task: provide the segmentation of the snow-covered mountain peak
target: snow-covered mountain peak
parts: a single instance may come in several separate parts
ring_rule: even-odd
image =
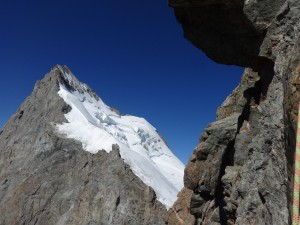
[[[66,88],[70,91],[72,92],[76,91],[82,94],[87,93],[89,93],[92,98],[93,96],[96,100],[97,99],[99,98],[95,92],[86,84],[79,81],[77,78],[66,65],[60,66],[62,65],[57,65],[51,69],[53,70],[51,71],[57,71],[60,76],[60,83]]]
[[[131,168],[134,173],[146,184],[152,187],[156,193],[158,200],[168,208],[176,201],[178,192],[183,188],[183,180],[184,166],[171,151],[153,126],[143,118],[128,115],[122,116],[108,106],[85,84],[80,82],[67,67],[57,66],[54,68],[60,71],[62,78],[60,85],[59,96],[63,98],[66,103],[72,107],[71,111],[64,115],[69,122],[57,125],[57,132],[64,134],[68,138],[76,139],[82,143],[83,149],[94,154],[101,150],[110,152],[113,144],[118,144],[120,148],[120,155]]]

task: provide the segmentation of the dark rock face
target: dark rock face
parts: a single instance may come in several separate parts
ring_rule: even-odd
[[[247,66],[255,65],[256,59],[260,51],[260,47],[265,37],[267,31],[273,20],[285,1],[283,0],[250,1],[238,0],[169,0],[169,5],[175,9],[175,14],[178,20],[182,25],[185,37],[193,43],[197,47],[201,49],[210,57],[214,60],[220,63]]]
[[[55,124],[65,121],[64,114],[71,109],[58,95],[59,83],[65,81],[55,67],[42,81],[38,81],[33,92],[10,119],[0,134],[0,225],[27,224],[53,225],[70,224],[102,225],[131,224],[135,225],[145,224],[154,225],[165,224],[166,208],[157,200],[154,191],[143,183],[120,158],[117,146],[112,146],[113,150],[109,153],[101,151],[94,155],[84,151],[78,142],[58,135],[54,130]]]
[[[169,0],[169,4],[174,8],[176,17],[182,25],[186,38],[217,62],[227,64],[246,66],[245,71],[240,84],[224,102],[217,111],[217,121],[210,124],[201,135],[199,144],[193,152],[185,171],[185,187],[193,192],[189,201],[189,213],[181,214],[177,213],[177,219],[172,213],[168,219],[171,225],[181,224],[190,225],[235,224],[242,225],[263,224],[286,225],[291,223],[291,204],[293,180],[293,159],[295,143],[295,132],[297,117],[297,109],[300,98],[300,40],[299,36],[300,26],[300,3],[295,0],[276,0],[272,1],[238,0]],[[188,202],[180,196],[177,202]],[[194,220],[183,220],[194,215]]]

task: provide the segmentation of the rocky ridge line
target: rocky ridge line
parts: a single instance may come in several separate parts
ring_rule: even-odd
[[[142,224],[159,225],[165,224],[166,208],[157,199],[154,190],[147,186],[135,175],[127,164],[121,159],[118,146],[113,144],[111,153],[100,151],[96,154],[92,154],[83,150],[80,142],[65,138],[54,131],[55,125],[66,121],[64,115],[72,109],[58,96],[59,84],[66,82],[59,69],[55,67],[43,80],[37,82],[32,93],[9,120],[0,135],[0,225],[6,225],[23,224],[27,225],[80,224],[94,225],[99,224],[103,225],[126,224],[138,225]]]
[[[199,144],[194,151],[185,170],[185,188],[169,213],[168,224],[200,225],[235,224],[239,225],[262,224],[287,225],[291,223],[291,198],[293,178],[293,158],[295,143],[295,130],[299,97],[300,40],[299,36],[300,26],[300,6],[297,0],[288,0],[257,1],[221,0],[206,1],[194,0],[169,0],[169,4],[173,7],[177,18],[183,28],[185,37],[202,50],[212,59],[220,63],[237,65],[246,67],[245,71],[240,84],[224,102],[217,112],[217,121],[210,124],[201,135]]]

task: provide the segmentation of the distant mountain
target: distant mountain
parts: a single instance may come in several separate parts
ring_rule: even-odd
[[[37,82],[33,92],[10,119],[0,133],[0,225],[13,224],[100,224],[104,225],[109,224],[115,225],[128,224],[165,224],[167,211],[177,199],[177,195],[183,186],[183,174],[184,166],[172,153],[154,127],[142,118],[121,114],[104,103],[91,88],[79,81],[66,66],[56,66],[47,74],[43,80]]]

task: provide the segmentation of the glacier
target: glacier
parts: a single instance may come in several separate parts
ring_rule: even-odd
[[[60,70],[63,75],[66,82],[60,84],[59,96],[72,108],[65,116],[68,122],[60,124],[56,124],[56,130],[67,137],[81,142],[84,150],[94,154],[102,150],[110,153],[113,144],[117,144],[120,150],[120,154],[122,158],[130,167],[133,172],[137,176],[147,185],[153,188],[157,196],[157,200],[164,204],[168,210],[177,199],[177,194],[183,187],[184,165],[171,151],[165,142],[153,126],[143,118],[127,115],[121,115],[117,112],[108,106],[85,84],[80,82],[69,70],[59,67]]]

